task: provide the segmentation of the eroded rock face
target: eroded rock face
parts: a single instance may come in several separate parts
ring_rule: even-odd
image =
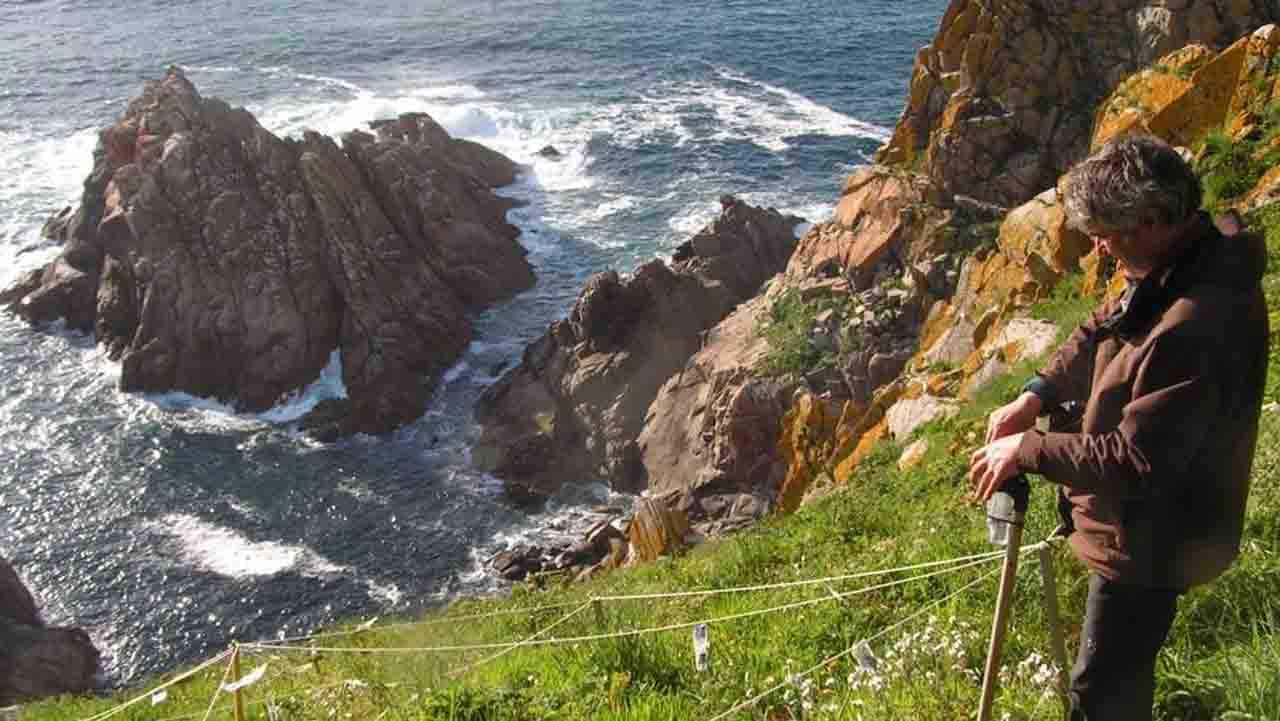
[[[704,332],[757,291],[763,281],[783,269],[795,245],[794,227],[803,220],[724,198],[722,215],[677,251],[670,266],[660,261],[647,262],[628,278],[611,271],[594,276],[581,293],[568,319],[555,322],[546,334],[528,347],[520,364],[484,394],[476,411],[484,430],[473,456],[482,467],[510,481],[548,488],[563,481],[605,478],[617,489],[636,491],[645,488],[648,477],[637,441],[650,404],[660,388],[702,345]]]
[[[99,654],[83,630],[76,628],[47,628],[40,619],[33,599],[12,568],[4,559],[0,557],[0,707],[66,693],[83,693],[93,689],[98,668]]]
[[[1280,20],[1280,7],[1272,0],[1184,0],[1174,3],[1128,0],[1033,1],[995,4],[978,0],[952,0],[933,42],[917,53],[907,105],[890,142],[877,157],[881,163],[920,167],[945,194],[964,193],[1011,208],[1054,184],[1057,177],[1088,151],[1095,107],[1127,76],[1176,49],[1195,42],[1218,50],[1262,24]]]
[[[796,380],[762,377],[756,370],[768,344],[756,331],[773,298],[763,294],[744,304],[708,333],[704,346],[662,386],[653,402],[638,443],[652,494],[674,493],[683,496],[677,505],[686,509],[692,519],[758,517],[770,510],[785,472],[785,463],[778,452],[779,431]]]
[[[15,312],[35,323],[64,317],[69,327],[90,331],[122,365],[122,387],[130,392],[179,390],[232,403],[246,411],[264,410],[313,380],[338,348],[350,401],[325,432],[382,432],[418,417],[437,379],[464,349],[472,333],[465,311],[509,296],[533,284],[532,272],[504,214],[512,205],[489,190],[514,179],[515,165],[508,159],[473,143],[453,139],[429,117],[418,114],[374,124],[375,134],[352,132],[343,137],[341,147],[328,137],[308,132],[301,141],[279,139],[261,127],[248,112],[200,95],[178,68],[171,68],[163,81],[150,82],[117,123],[103,130],[79,209],[50,225],[67,243],[59,258],[0,297]]]

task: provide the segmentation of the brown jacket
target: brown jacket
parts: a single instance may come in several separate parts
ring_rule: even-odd
[[[1147,586],[1182,589],[1211,580],[1225,570],[1238,554],[1266,373],[1269,333],[1266,306],[1260,283],[1267,258],[1262,240],[1248,233],[1224,238],[1204,215],[1192,233],[1189,248],[1168,268],[1153,275],[1127,305],[1128,298],[1108,304],[1074,332],[1040,375],[1053,401],[1084,401],[1085,407],[1080,433],[1028,431],[1018,450],[1019,466],[1063,485],[1075,528],[1070,538],[1075,553],[1095,571],[1110,579]]]

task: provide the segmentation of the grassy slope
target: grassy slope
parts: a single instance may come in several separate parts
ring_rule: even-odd
[[[990,565],[856,597],[712,625],[712,671],[694,672],[689,630],[515,651],[452,678],[446,674],[496,652],[361,656],[337,653],[248,655],[243,668],[269,662],[266,679],[247,691],[250,718],[265,718],[269,700],[280,718],[485,719],[711,719],[743,699],[854,645],[997,567]],[[982,511],[966,502],[965,461],[991,408],[1016,393],[1029,365],[993,382],[959,417],[927,425],[919,433],[932,441],[926,461],[905,474],[895,467],[901,448],[886,443],[866,461],[857,482],[787,517],[775,519],[725,541],[704,544],[678,557],[561,589],[518,588],[509,599],[459,602],[451,616],[584,601],[596,595],[733,586],[810,578],[988,552]],[[1223,578],[1185,598],[1158,671],[1158,719],[1280,718],[1280,472],[1280,413],[1265,416],[1242,559]],[[775,719],[959,719],[973,716],[996,584],[992,577],[871,643],[880,668],[867,673],[849,656],[731,717]],[[1048,690],[1047,637],[1034,564],[1028,561],[1020,578],[997,713],[1012,719],[1060,719],[1060,708]],[[831,594],[827,587],[804,588],[698,598],[609,603],[598,617],[588,608],[553,630],[552,637],[661,625],[748,612]],[[333,643],[384,649],[526,638],[561,618],[571,608],[369,632]],[[220,668],[174,690],[162,706],[145,702],[115,718],[164,719],[205,712]],[[1059,587],[1070,653],[1074,653],[1086,581],[1081,567],[1059,548]],[[23,719],[72,719],[110,708],[118,699],[53,701],[30,708]],[[1069,327],[1088,307],[1067,283],[1057,295],[1037,308],[1037,313]],[[1266,216],[1271,263],[1266,285],[1271,309],[1280,308],[1280,206]],[[1040,539],[1054,526],[1051,490],[1036,484],[1026,537]],[[1280,342],[1274,342],[1267,400],[1280,400]],[[854,589],[868,582],[832,583],[836,590]]]

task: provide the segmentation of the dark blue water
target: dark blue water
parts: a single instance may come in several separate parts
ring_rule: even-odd
[[[170,63],[181,64],[202,92],[245,106],[276,133],[341,132],[402,111],[429,111],[456,135],[478,139],[530,165],[522,182],[506,191],[530,202],[512,214],[539,274],[538,287],[480,317],[478,338],[422,419],[393,436],[319,446],[294,433],[289,423],[320,399],[343,393],[336,366],[293,401],[258,417],[180,394],[142,396],[117,393],[118,369],[97,351],[92,339],[52,329],[34,331],[5,316],[0,321],[0,553],[16,564],[53,622],[86,626],[104,651],[112,681],[125,682],[223,648],[228,641],[304,631],[338,618],[405,612],[452,596],[498,589],[479,561],[500,547],[532,534],[571,533],[593,519],[590,506],[610,498],[593,480],[535,516],[504,505],[497,482],[471,469],[466,448],[476,433],[471,408],[478,393],[552,320],[566,313],[585,277],[608,266],[624,270],[668,252],[714,216],[722,192],[817,220],[831,212],[843,176],[870,158],[901,110],[914,51],[928,40],[945,6],[944,0],[860,0],[693,3],[616,0],[417,2],[363,10],[342,2],[8,0],[0,12],[0,284],[58,252],[37,234],[48,212],[74,201],[90,165],[96,133]],[[546,144],[564,153],[557,163],[535,155]]]

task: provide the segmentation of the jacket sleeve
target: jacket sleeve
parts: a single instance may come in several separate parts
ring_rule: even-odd
[[[1124,497],[1139,497],[1158,492],[1154,478],[1180,478],[1205,438],[1222,402],[1220,383],[1214,369],[1215,343],[1200,334],[1193,334],[1184,326],[1170,330],[1150,344],[1146,357],[1140,363],[1133,383],[1131,400],[1124,406],[1120,423],[1113,431],[1097,434],[1047,433],[1027,431],[1017,452],[1021,469],[1040,473],[1055,481],[1079,491],[1117,493]]]
[[[1046,408],[1070,401],[1083,401],[1087,399],[1091,382],[1094,354],[1099,325],[1111,312],[1111,303],[1107,303],[1098,309],[1084,322],[1073,331],[1066,341],[1045,366],[1024,388],[1040,395]]]

